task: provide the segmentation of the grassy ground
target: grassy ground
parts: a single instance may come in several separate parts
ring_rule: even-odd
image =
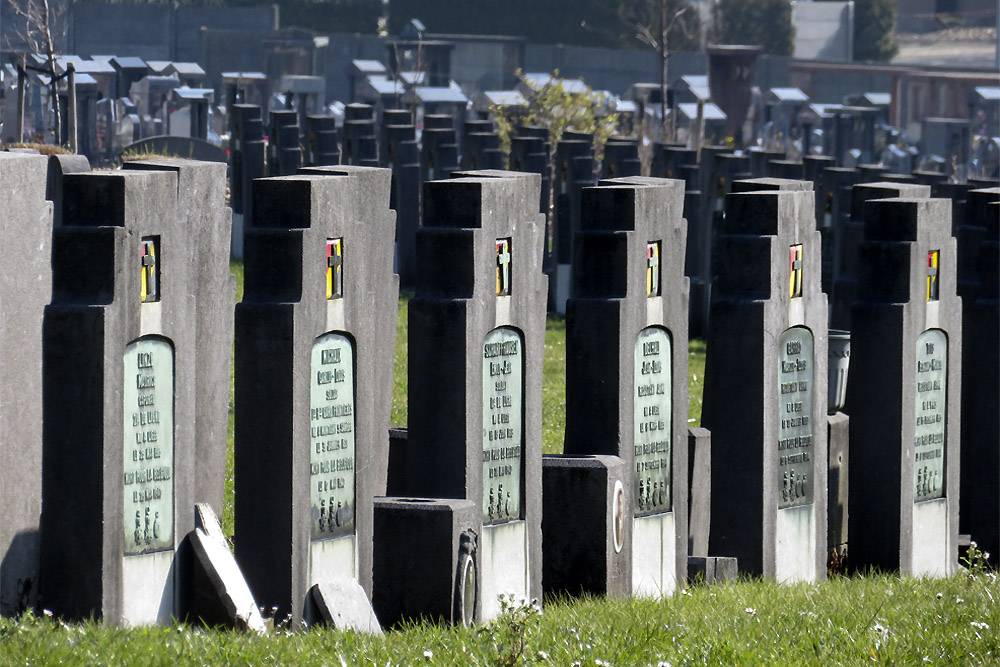
[[[666,600],[609,600],[549,601],[541,614],[528,608],[512,609],[492,624],[474,629],[449,628],[427,622],[374,638],[324,629],[293,632],[278,631],[262,638],[186,626],[121,630],[102,628],[94,624],[68,625],[47,617],[0,621],[0,664],[105,664],[144,665],[204,664],[325,665],[617,665],[873,665],[994,665],[1000,663],[1000,607],[995,576],[981,572],[938,581],[879,576],[833,580],[824,584],[784,586],[758,582],[740,582],[721,587],[695,587]]]
[[[925,580],[882,575],[833,579],[822,584],[783,586],[757,581],[741,581],[718,587],[693,586],[672,598],[661,600],[546,600],[543,613],[531,607],[511,608],[492,624],[473,629],[449,628],[432,623],[415,624],[380,638],[321,629],[298,631],[278,630],[260,639],[240,633],[187,626],[116,630],[93,624],[70,625],[44,615],[0,620],[0,664],[87,664],[168,665],[180,664],[455,665],[682,665],[868,665],[873,664],[1000,665],[1000,594],[995,575],[976,561],[970,569],[947,580]],[[561,452],[564,426],[565,322],[550,317],[546,333],[543,391],[544,452]],[[399,304],[392,424],[406,424],[406,297]],[[690,346],[690,422],[700,421],[705,345],[694,340]],[[232,534],[232,418],[230,414],[229,465],[226,481],[225,531]],[[238,298],[242,297],[242,267],[233,266],[239,280]]]

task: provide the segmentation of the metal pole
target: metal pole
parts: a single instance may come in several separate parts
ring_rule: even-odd
[[[18,68],[18,89],[17,98],[16,121],[17,124],[15,136],[18,143],[24,142],[23,132],[24,124],[26,82],[26,73],[22,66]]]
[[[68,128],[67,137],[69,150],[74,153],[77,153],[78,147],[78,129],[77,125],[78,119],[77,94],[75,84],[75,69],[73,63],[67,63],[67,70],[68,102]]]

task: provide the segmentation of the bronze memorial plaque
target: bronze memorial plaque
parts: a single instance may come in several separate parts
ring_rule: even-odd
[[[315,541],[353,534],[355,525],[355,417],[354,347],[351,339],[340,333],[328,333],[316,338],[311,351],[310,409],[310,455],[311,539]]]
[[[124,355],[124,466],[123,470],[124,498],[124,555],[131,556],[169,549],[174,546],[174,488],[173,484],[174,426],[174,351],[170,342],[163,338],[145,337],[132,342],[126,347]]]
[[[667,331],[659,327],[647,327],[638,334],[634,351],[634,399],[635,516],[642,516],[671,511],[672,402],[671,391],[672,372],[671,339]]]
[[[508,327],[500,327],[487,334],[483,347],[483,505],[483,524],[494,524],[522,518],[521,494],[523,430],[523,338],[518,330]]]
[[[814,384],[814,349],[812,332],[803,327],[793,327],[784,331],[779,339],[778,392],[777,396],[779,420],[778,445],[779,508],[787,508],[813,503],[813,428],[812,419]]]
[[[943,498],[945,490],[945,458],[944,454],[946,422],[946,390],[948,341],[945,333],[937,329],[930,329],[922,333],[917,339],[914,449],[915,461],[914,465],[915,501]]]

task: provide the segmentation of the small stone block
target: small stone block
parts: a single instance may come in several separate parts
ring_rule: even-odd
[[[737,558],[733,557],[688,557],[688,581],[693,584],[698,583],[708,585],[724,583],[731,580],[735,580],[738,573]]]
[[[340,630],[353,630],[360,633],[383,635],[382,630],[371,604],[364,590],[355,579],[341,579],[318,583],[310,589],[309,598],[310,604],[315,612],[314,619]]]
[[[404,498],[389,497],[376,499],[374,509],[374,551],[372,604],[383,624],[392,626],[408,620],[431,619],[454,624],[470,624],[479,618],[480,605],[479,594],[480,581],[477,549],[482,509],[472,500],[454,499]]]
[[[689,553],[695,556],[707,556],[708,549],[711,515],[711,433],[708,429],[696,427],[688,427],[688,449],[690,498],[689,503]]]
[[[543,457],[543,558],[543,590],[546,594],[561,593],[573,596],[587,593],[627,598],[631,592],[631,522],[627,520],[627,495],[632,490],[624,460],[616,456],[596,455],[579,457],[563,456],[547,456]]]

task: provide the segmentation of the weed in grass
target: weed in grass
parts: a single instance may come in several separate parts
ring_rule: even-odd
[[[479,629],[479,634],[489,642],[494,652],[494,664],[500,667],[513,667],[524,664],[532,664],[536,658],[544,659],[545,654],[531,656],[529,645],[538,631],[541,611],[535,600],[528,604],[518,603],[513,595],[507,596],[501,595],[499,599],[500,613],[493,621]]]

